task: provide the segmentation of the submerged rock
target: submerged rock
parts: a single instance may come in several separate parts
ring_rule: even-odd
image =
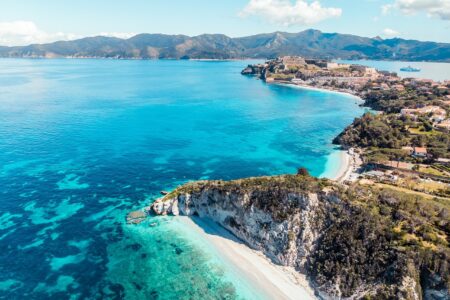
[[[130,212],[127,216],[126,221],[127,219],[127,224],[138,224],[142,222],[147,218],[147,214],[143,211],[139,210],[140,211],[136,211]]]

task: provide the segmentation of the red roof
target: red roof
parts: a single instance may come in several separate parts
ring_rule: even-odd
[[[421,147],[415,147],[414,150],[415,153],[420,153],[427,154],[427,148]]]

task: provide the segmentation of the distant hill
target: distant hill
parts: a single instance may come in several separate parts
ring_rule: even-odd
[[[140,34],[128,39],[98,36],[69,41],[62,41],[46,44],[39,44],[15,47],[0,47],[0,57],[91,57],[114,58],[159,59],[199,59],[270,58],[286,55],[298,55],[311,58],[372,59],[426,61],[443,61],[450,62],[450,43],[423,42],[414,40],[370,38],[346,34],[326,33],[312,29],[296,33],[277,32],[238,38],[232,38],[219,34],[206,34],[192,37],[183,35]]]

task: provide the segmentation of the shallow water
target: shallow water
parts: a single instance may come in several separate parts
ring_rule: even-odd
[[[166,190],[190,180],[205,179],[231,179],[240,177],[292,173],[300,166],[306,166],[313,175],[320,175],[337,164],[336,156],[330,140],[363,111],[352,97],[329,93],[266,84],[254,78],[241,76],[240,71],[248,62],[65,60],[0,60],[0,253],[0,298],[20,298],[24,296],[43,299],[116,298],[139,299],[224,299],[247,298],[254,293],[240,276],[230,271],[204,242],[185,232],[170,218],[153,219],[139,226],[128,226],[123,223],[127,212],[153,201],[161,190]],[[155,228],[148,225],[157,222]]]

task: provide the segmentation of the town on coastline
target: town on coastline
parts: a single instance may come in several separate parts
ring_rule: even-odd
[[[401,78],[395,74],[357,65],[351,65],[297,57],[281,57],[262,64],[250,65],[242,71],[243,75],[255,75],[269,84],[280,83],[347,93],[360,97],[372,111],[357,119],[332,141],[347,150],[351,159],[347,172],[337,180],[321,179],[311,177],[306,169],[300,168],[297,174],[242,179],[230,181],[217,180],[189,182],[169,192],[161,192],[162,196],[144,208],[127,214],[127,224],[146,224],[149,215],[181,215],[209,220],[218,224],[230,232],[247,246],[261,252],[276,265],[289,267],[308,278],[306,289],[312,289],[317,299],[450,299],[450,250],[449,246],[450,226],[450,81],[438,82],[423,79]],[[286,299],[295,299],[295,295],[287,295]],[[157,226],[156,222],[148,221],[150,226]],[[254,273],[266,278],[255,268]]]
[[[357,96],[364,100],[364,105],[374,110],[357,119],[333,141],[349,150],[351,167],[356,172],[348,172],[339,179],[343,181],[360,179],[364,178],[366,184],[386,184],[419,192],[434,196],[450,197],[450,113],[450,81],[438,82],[429,79],[401,78],[396,74],[360,65],[344,64],[322,60],[291,56],[287,56],[267,61],[263,64],[250,65],[242,71],[242,75],[254,75],[269,83],[280,83],[347,93]]]

